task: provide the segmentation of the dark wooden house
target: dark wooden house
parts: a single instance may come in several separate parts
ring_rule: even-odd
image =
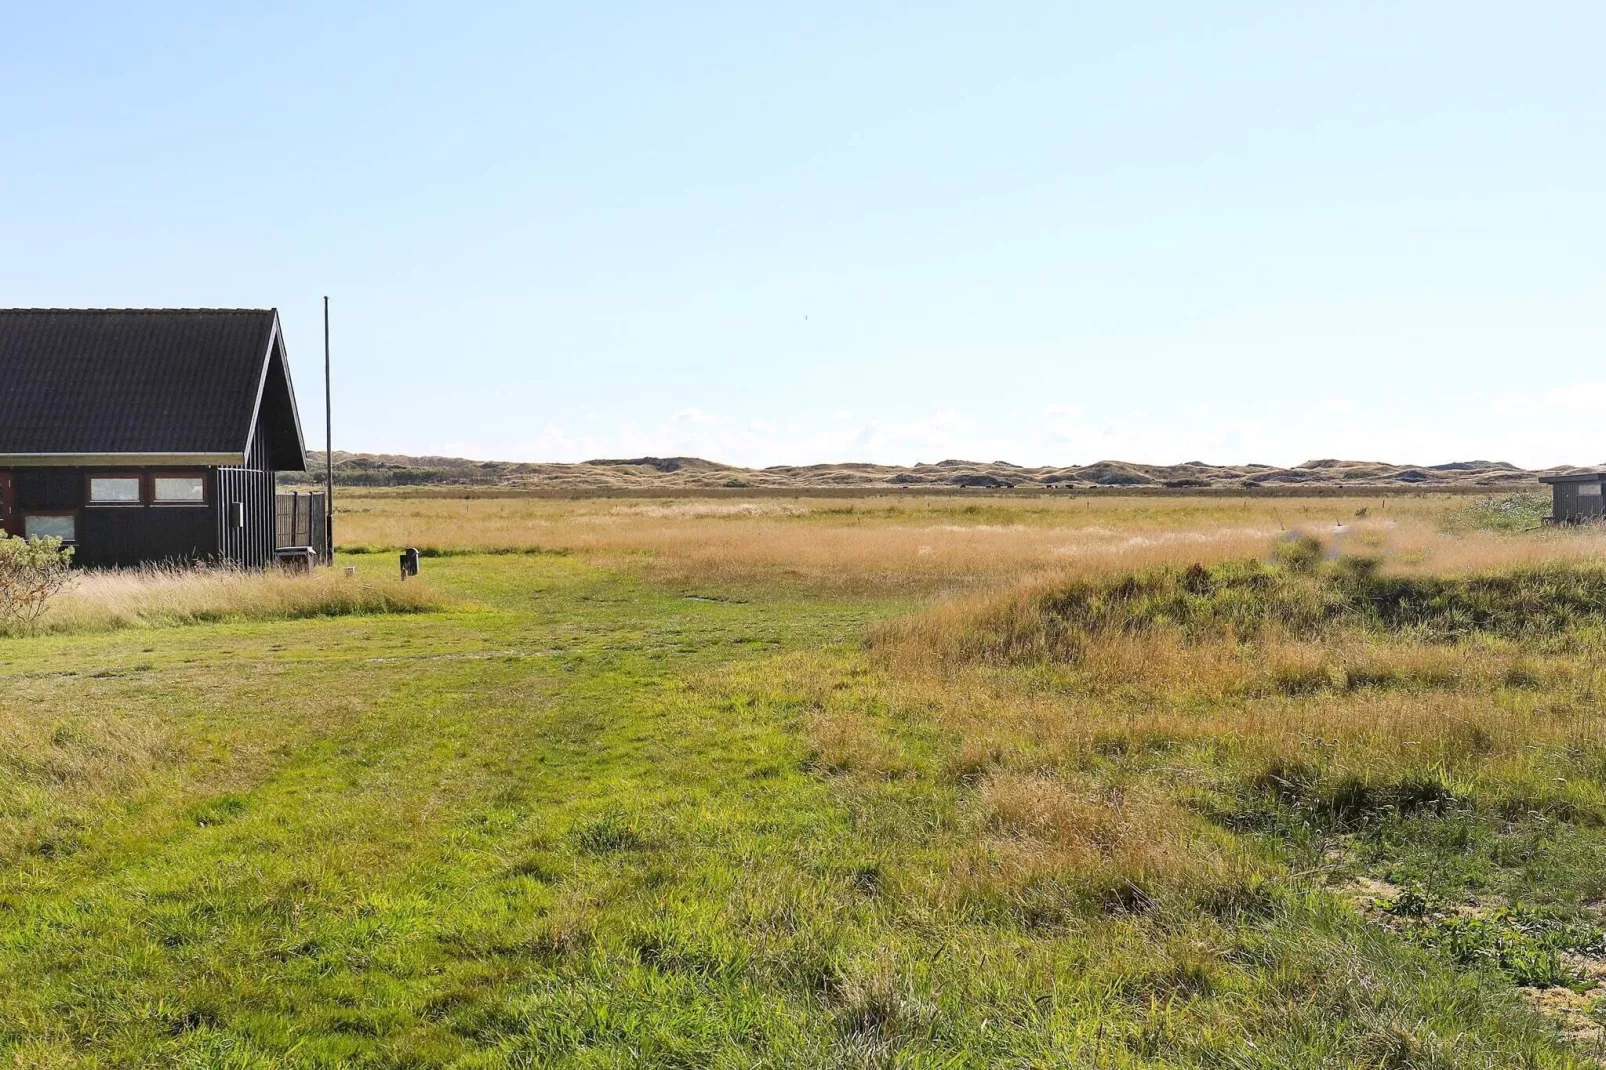
[[[1606,511],[1603,507],[1603,485],[1606,481],[1606,471],[1576,471],[1567,473],[1540,477],[1541,482],[1551,485],[1553,493],[1553,504],[1551,516],[1545,519],[1550,523],[1576,523],[1601,520]]]
[[[66,310],[0,309],[0,526],[15,536],[58,536],[75,547],[75,561],[88,566],[122,566],[157,562],[211,560],[258,568],[274,561],[276,548],[275,472],[306,470],[305,449],[277,310]]]

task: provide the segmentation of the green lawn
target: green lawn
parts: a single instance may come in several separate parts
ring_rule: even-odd
[[[1005,882],[956,890],[952,875],[976,839],[963,810],[966,781],[922,773],[940,741],[916,710],[899,708],[862,643],[868,626],[907,607],[753,592],[695,597],[559,555],[457,556],[426,561],[427,580],[460,600],[460,609],[434,614],[225,624],[0,641],[0,671],[13,715],[0,735],[0,1058],[18,1066],[383,1067],[668,1066],[1557,1067],[1591,1065],[1526,1005],[1498,969],[1470,965],[1367,920],[1300,873],[1300,848],[1288,836],[1211,827],[1256,873],[1244,895],[1177,906],[1043,909],[1053,889]],[[807,727],[824,694],[839,695],[905,755],[906,768],[856,773],[825,761]],[[1444,859],[1471,856],[1401,822],[1379,865],[1405,865],[1428,882]],[[352,559],[364,572],[390,567],[390,557]]]

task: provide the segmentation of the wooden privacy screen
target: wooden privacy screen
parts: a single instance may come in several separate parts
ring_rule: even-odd
[[[278,494],[276,498],[276,548],[312,547],[321,561],[328,561],[328,549],[325,543],[325,495],[321,492],[292,492]]]

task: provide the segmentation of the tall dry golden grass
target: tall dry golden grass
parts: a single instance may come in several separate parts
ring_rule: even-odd
[[[60,633],[176,625],[221,621],[426,611],[443,605],[440,595],[426,583],[368,576],[350,577],[337,570],[319,569],[306,574],[283,571],[250,571],[219,567],[152,567],[143,569],[84,573],[76,577],[71,587],[51,603],[39,625],[39,632]]]
[[[1269,499],[1088,497],[1025,499],[899,496],[851,499],[618,501],[605,499],[411,498],[390,494],[347,494],[340,503],[337,537],[342,546],[387,549],[410,545],[440,551],[543,549],[578,554],[598,562],[642,566],[669,581],[736,584],[785,582],[845,592],[924,594],[995,586],[1045,572],[1126,570],[1167,563],[1264,556],[1275,541],[1292,533],[1314,533],[1341,546],[1388,554],[1395,567],[1453,571],[1606,552],[1606,537],[1550,535],[1517,538],[1487,533],[1449,534],[1439,528],[1443,514],[1466,503],[1464,498],[1428,495],[1386,499]]]

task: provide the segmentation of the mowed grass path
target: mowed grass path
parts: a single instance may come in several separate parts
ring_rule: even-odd
[[[760,853],[769,865],[826,866],[845,829],[799,768],[798,744],[767,722],[711,718],[687,690],[685,676],[730,660],[761,657],[779,645],[842,643],[861,629],[864,611],[813,607],[809,614],[656,594],[564,559],[496,558],[431,562],[433,576],[488,608],[449,614],[185,628],[6,643],[0,661],[13,706],[48,724],[49,747],[7,756],[0,900],[0,1040],[25,1065],[56,1061],[138,1065],[194,1053],[196,1065],[352,1061],[428,1065],[471,1052],[509,989],[524,987],[612,900],[641,895],[712,850]],[[665,1043],[696,1017],[661,1007]]]
[[[650,1065],[1581,1066],[1507,990],[1396,942],[1321,894],[1291,889],[1195,916],[1042,917],[943,887],[972,832],[956,820],[955,788],[910,776],[842,777],[822,768],[806,733],[810,688],[863,688],[865,627],[900,607],[791,597],[695,598],[563,557],[509,555],[428,561],[429,580],[463,600],[463,609],[427,615],[203,626],[0,642],[7,708],[0,740],[0,1057],[20,1066],[191,1066],[200,1067]]]

